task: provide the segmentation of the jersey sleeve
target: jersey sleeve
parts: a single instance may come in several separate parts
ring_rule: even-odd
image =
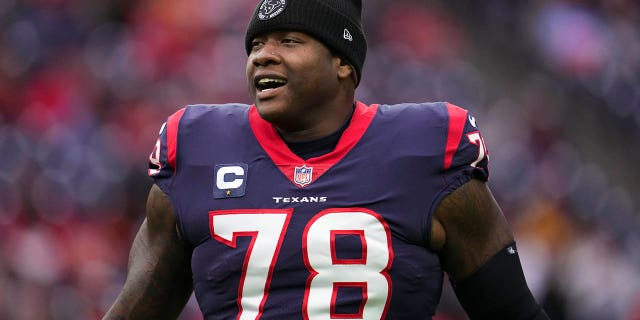
[[[443,163],[442,164],[442,172],[447,186],[445,192],[446,195],[471,179],[477,179],[483,181],[487,181],[489,177],[489,170],[488,168],[489,156],[484,140],[474,117],[467,110],[446,102],[446,111],[448,115],[448,121]]]
[[[148,175],[153,179],[155,184],[159,186],[167,195],[171,194],[171,186],[176,175],[177,163],[178,135],[179,123],[186,108],[183,108],[171,115],[161,127],[158,138],[149,157],[148,164]]]

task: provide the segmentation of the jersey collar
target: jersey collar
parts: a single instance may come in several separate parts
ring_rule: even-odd
[[[253,132],[257,140],[263,149],[282,173],[295,185],[302,188],[314,182],[334,165],[340,161],[358,142],[367,130],[377,111],[378,105],[374,105],[368,106],[356,100],[356,104],[353,116],[348,126],[342,135],[334,150],[326,154],[316,157],[304,160],[291,151],[282,139],[273,125],[262,118],[259,114],[255,105],[251,106],[249,112],[249,121]]]

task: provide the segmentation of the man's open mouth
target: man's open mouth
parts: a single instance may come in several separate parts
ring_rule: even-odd
[[[255,85],[258,91],[260,92],[268,90],[277,88],[285,85],[288,82],[284,79],[278,78],[265,77],[256,80]]]

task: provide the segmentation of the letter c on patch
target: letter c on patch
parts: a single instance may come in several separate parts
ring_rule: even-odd
[[[223,167],[218,170],[216,176],[216,186],[220,189],[236,189],[241,186],[244,180],[238,177],[244,177],[245,172],[244,168],[237,166],[231,166],[229,167]],[[233,181],[229,179],[229,176],[232,176]]]
[[[216,165],[215,170],[215,177],[214,198],[226,198],[243,196],[245,192],[246,182],[246,176],[248,168],[247,164],[228,164],[224,165]]]

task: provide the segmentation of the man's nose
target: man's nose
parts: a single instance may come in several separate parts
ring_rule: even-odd
[[[281,59],[278,51],[276,46],[270,41],[268,41],[257,50],[251,54],[252,61],[255,66],[264,66],[270,64],[275,64],[280,63]]]

